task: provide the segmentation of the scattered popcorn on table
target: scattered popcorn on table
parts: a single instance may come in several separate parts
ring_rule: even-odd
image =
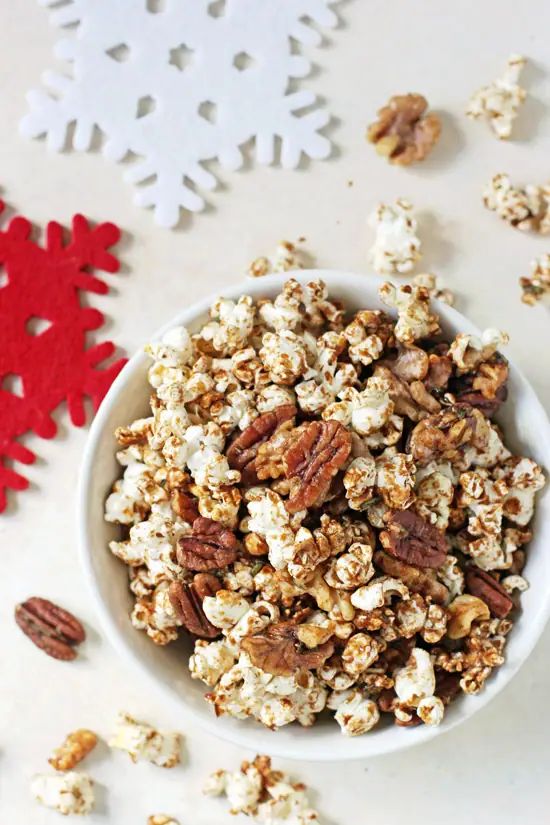
[[[369,253],[369,259],[375,271],[380,274],[403,274],[411,272],[416,264],[422,257],[420,239],[416,236],[417,224],[413,214],[413,207],[409,202],[401,198],[393,205],[380,204],[369,218],[369,224],[376,232],[375,242]]]
[[[64,815],[76,814],[81,815],[90,814],[93,810],[95,801],[92,780],[85,774],[70,771],[62,774],[41,774],[34,777],[31,786],[31,791],[36,800],[45,806],[53,809]]]
[[[539,302],[549,303],[550,299],[550,255],[546,254],[534,259],[531,263],[532,272],[530,277],[523,277],[519,279],[520,284],[522,291],[522,301],[528,305],[533,306]]]
[[[178,733],[160,733],[149,724],[137,721],[122,711],[118,716],[117,723],[113,734],[108,741],[109,747],[126,751],[134,763],[141,760],[150,762],[161,767],[170,768],[180,764],[180,737]]]
[[[98,739],[97,735],[92,731],[84,729],[79,729],[67,736],[62,746],[54,751],[54,756],[48,760],[50,765],[59,771],[66,771],[71,770],[80,762],[96,747]]]
[[[211,775],[206,781],[203,787],[203,794],[210,796],[226,796],[231,807],[229,812],[233,814],[243,813],[266,825],[310,825],[318,822],[318,813],[309,807],[306,786],[301,783],[292,783],[282,771],[274,771],[271,767],[271,759],[266,756],[257,756],[252,763],[244,761],[239,772],[232,772],[220,770]]]
[[[516,188],[511,185],[508,174],[496,174],[483,191],[483,202],[487,209],[494,212],[503,220],[522,231],[535,231],[542,235],[550,234],[550,183],[543,186],[528,185],[523,189]]]
[[[179,825],[179,822],[172,817],[166,815],[158,814],[149,817],[147,821],[147,825]]]
[[[192,678],[205,684],[205,699],[217,716],[254,720],[273,730],[295,723],[308,728],[327,710],[346,736],[367,735],[388,712],[398,726],[439,725],[447,705],[458,693],[477,693],[504,657],[505,643],[526,580],[521,576],[538,492],[545,483],[544,471],[531,458],[512,454],[492,417],[506,400],[509,367],[500,350],[508,341],[507,334],[490,328],[479,336],[462,333],[444,341],[429,295],[439,288],[434,276],[422,274],[413,285],[382,284],[379,295],[389,312],[364,308],[351,312],[330,296],[323,281],[304,283],[289,278],[273,300],[218,299],[205,326],[191,336],[180,327],[147,349],[153,360],[151,414],[116,430],[122,476],[106,502],[106,519],[122,525],[122,534],[108,549],[128,566],[134,603],[132,624],[162,646],[188,633],[193,647],[187,664]],[[289,801],[274,800],[265,808],[263,773],[257,765],[237,774],[217,775],[218,794],[226,789],[233,808],[254,814],[259,805],[266,822],[302,822]],[[165,735],[122,714],[110,744],[156,764],[175,765],[180,755],[177,734]]]
[[[247,271],[247,276],[255,278],[274,273],[280,273],[304,268],[304,264],[301,258],[301,252],[296,245],[288,241],[283,240],[278,244],[275,254],[270,258],[262,256],[254,260]]]
[[[519,86],[519,79],[527,58],[514,54],[509,58],[504,75],[491,84],[478,90],[471,99],[466,115],[473,119],[484,117],[488,119],[492,130],[499,139],[507,139],[511,137],[513,123],[517,116],[520,105],[524,102],[527,96],[527,92]]]

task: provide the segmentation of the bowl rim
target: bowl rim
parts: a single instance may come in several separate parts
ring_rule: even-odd
[[[103,601],[93,562],[92,542],[88,540],[89,531],[90,499],[89,491],[94,463],[105,425],[111,410],[132,375],[141,368],[146,355],[142,347],[132,355],[107,392],[91,425],[78,474],[77,495],[77,522],[79,558],[100,624],[109,641],[121,656],[132,663],[150,684],[154,686],[185,719],[198,725],[213,736],[251,750],[254,746],[254,730],[244,724],[241,731],[224,725],[222,719],[201,715],[182,699],[177,697],[140,659],[131,649]],[[506,687],[528,659],[541,636],[550,617],[550,587],[531,619],[529,634],[513,664],[506,662],[499,668],[500,678],[479,694],[464,697],[463,704],[468,711],[454,714],[445,724],[436,727],[423,725],[413,729],[399,742],[392,742],[382,736],[376,740],[378,747],[357,748],[351,753],[328,753],[313,739],[309,742],[296,739],[289,744],[274,733],[270,754],[286,759],[317,762],[358,760],[408,749],[440,736],[469,719],[489,703]],[[157,340],[174,326],[192,324],[195,319],[208,311],[212,303],[220,297],[235,299],[250,292],[258,293],[262,284],[267,292],[291,277],[301,283],[321,279],[332,283],[350,281],[355,285],[377,293],[380,286],[387,279],[340,270],[308,269],[268,275],[255,280],[250,278],[211,294],[179,312],[148,337],[146,341]],[[535,409],[547,428],[545,440],[550,460],[550,423],[545,410],[531,385],[520,370],[509,360],[518,390]],[[482,335],[478,327],[454,308],[433,299],[432,305],[440,317],[469,334]]]

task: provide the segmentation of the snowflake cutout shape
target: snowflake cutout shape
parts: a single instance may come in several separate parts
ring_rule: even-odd
[[[0,327],[0,513],[7,507],[6,490],[24,490],[29,486],[26,478],[5,464],[5,458],[28,465],[35,461],[34,453],[17,441],[17,437],[29,430],[42,438],[53,438],[57,427],[50,413],[62,402],[66,401],[72,423],[80,427],[86,423],[84,396],[90,396],[96,409],[126,361],[122,359],[103,369],[97,369],[99,364],[114,353],[116,347],[109,341],[86,348],[86,331],[98,329],[104,322],[104,315],[94,308],[81,306],[79,292],[84,291],[105,295],[109,286],[89,269],[117,272],[119,265],[117,258],[107,251],[120,238],[120,231],[114,224],[104,223],[91,228],[83,215],[73,217],[71,241],[64,245],[62,227],[54,222],[48,223],[44,249],[31,240],[31,223],[23,217],[14,217],[0,236],[0,316],[2,320]],[[5,205],[0,201],[0,213]]]
[[[42,78],[47,89],[28,92],[29,113],[20,124],[23,135],[34,137],[46,136],[49,147],[60,152],[65,147],[70,125],[75,124],[73,148],[89,151],[96,126],[107,137],[102,150],[106,158],[119,163],[131,152],[141,159],[126,170],[126,180],[139,185],[134,200],[139,206],[154,207],[157,224],[171,228],[179,222],[180,208],[197,213],[206,206],[200,190],[214,190],[218,179],[203,164],[216,158],[224,169],[235,170],[243,164],[242,146],[253,139],[259,163],[273,164],[277,139],[281,140],[281,165],[296,168],[302,154],[320,160],[330,155],[331,143],[320,131],[331,118],[312,91],[288,92],[290,78],[304,78],[312,68],[309,60],[293,53],[293,40],[309,46],[321,44],[321,37],[311,23],[330,29],[339,21],[330,6],[340,0],[115,0],[57,0],[39,0],[41,5],[52,6],[51,23],[60,27],[77,24],[76,37],[57,42],[55,56],[73,63],[74,77],[47,71]]]

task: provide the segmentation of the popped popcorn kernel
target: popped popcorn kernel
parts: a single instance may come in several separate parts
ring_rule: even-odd
[[[148,761],[163,768],[172,768],[180,763],[180,737],[178,733],[160,733],[147,723],[137,721],[122,711],[118,716],[114,732],[108,741],[109,747],[126,751],[134,763],[139,760]]]
[[[31,786],[31,791],[36,800],[43,805],[53,809],[64,815],[76,814],[85,815],[93,811],[95,801],[92,780],[85,774],[71,771],[63,774],[39,774],[34,777]]]
[[[497,138],[502,139],[507,139],[511,137],[513,124],[518,115],[520,106],[524,103],[528,93],[519,85],[519,80],[527,58],[513,54],[509,57],[506,69],[502,77],[497,79],[490,85],[480,89],[472,96],[466,115],[472,119],[483,117],[489,120],[490,127]]]
[[[369,259],[375,271],[380,274],[405,274],[411,272],[416,264],[422,257],[420,240],[416,234],[417,224],[413,214],[413,206],[407,201],[401,198],[392,206],[381,203],[369,218],[369,225],[376,230],[375,242],[369,253]]]
[[[388,306],[396,309],[398,314],[398,321],[394,331],[398,340],[405,344],[413,344],[418,339],[431,337],[439,332],[438,316],[430,314],[430,300],[428,292],[422,287],[412,287],[407,285],[398,287],[388,282],[379,287],[380,296],[383,302]]]
[[[281,771],[272,771],[270,758],[266,756],[257,756],[253,762],[243,762],[240,771],[233,772],[220,770],[210,776],[203,787],[203,793],[210,796],[226,795],[232,814],[242,813],[253,817],[257,821],[266,825],[315,825],[318,821],[318,813],[309,806],[306,786],[302,783],[292,783],[288,776]]]

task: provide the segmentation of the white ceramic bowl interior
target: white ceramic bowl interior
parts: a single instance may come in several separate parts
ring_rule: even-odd
[[[116,428],[148,413],[149,387],[147,381],[148,357],[140,351],[129,362],[113,384],[93,423],[81,470],[78,513],[82,562],[95,598],[100,619],[107,636],[173,704],[176,712],[193,720],[213,734],[261,753],[306,760],[334,760],[357,759],[394,751],[429,740],[465,720],[489,702],[510,680],[531,652],[545,625],[550,611],[550,496],[548,487],[539,495],[533,540],[529,548],[526,576],[532,586],[522,597],[522,614],[510,637],[505,664],[492,675],[479,696],[463,696],[447,710],[443,723],[437,728],[422,726],[410,729],[381,725],[365,735],[353,738],[344,737],[335,721],[329,716],[308,729],[293,723],[273,733],[254,721],[241,721],[226,717],[216,719],[210,706],[202,697],[207,690],[202,683],[191,679],[187,665],[191,644],[185,640],[159,648],[143,633],[133,629],[129,617],[133,602],[128,586],[128,568],[108,551],[107,543],[118,535],[118,529],[103,520],[104,503],[112,484],[121,473],[115,458],[116,445],[113,433]],[[509,388],[510,395],[499,422],[505,429],[507,443],[550,470],[550,424],[534,392],[518,370],[511,365]],[[344,301],[349,311],[364,308],[384,308],[378,296],[379,280],[373,277],[333,271],[305,271],[291,274],[302,283],[322,277],[329,288],[331,296]],[[225,297],[236,299],[243,294],[272,298],[280,291],[284,276],[270,276],[228,287],[224,292]],[[205,321],[213,296],[179,313],[149,340],[156,340],[173,325],[184,324],[193,332]],[[479,330],[456,310],[438,304],[442,327],[450,338],[459,332],[479,334]]]

